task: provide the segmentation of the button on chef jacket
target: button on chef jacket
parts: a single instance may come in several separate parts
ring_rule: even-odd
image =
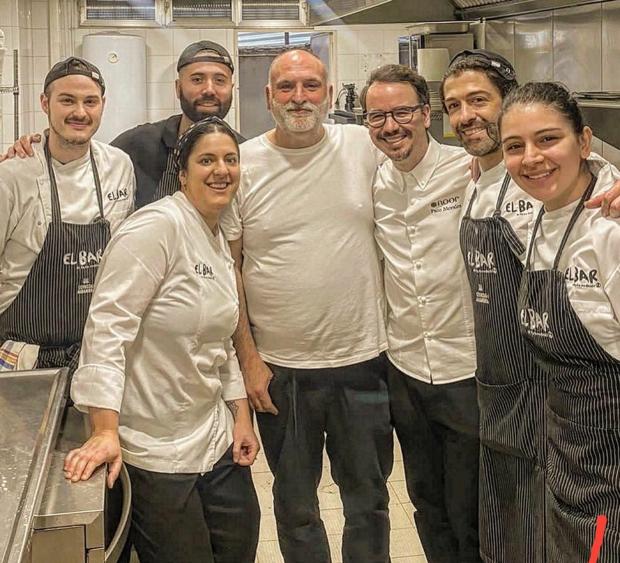
[[[233,416],[223,402],[246,397],[243,381],[231,340],[238,318],[238,304],[233,263],[227,244],[221,233],[214,235],[200,214],[180,191],[138,211],[127,220],[113,237],[103,257],[84,334],[79,367],[73,378],[71,395],[80,411],[90,406],[120,411],[119,431],[124,460],[130,464],[150,471],[170,473],[208,472],[232,442]]]
[[[0,164],[0,312],[6,310],[20,292],[30,271],[42,248],[52,216],[50,184],[44,152],[44,143],[32,145],[35,154],[32,158],[7,160]],[[135,186],[133,167],[128,156],[120,150],[91,139],[91,147],[100,176],[105,219],[110,222],[110,229],[113,234],[120,224],[133,211]],[[64,165],[52,158],[52,164],[58,184],[62,218],[66,222],[88,224],[100,216],[89,152],[83,156]]]
[[[376,238],[384,257],[386,299],[388,303],[388,358],[399,370],[416,379],[429,383],[449,383],[473,377],[476,367],[476,356],[473,315],[469,285],[459,246],[459,223],[465,192],[470,177],[469,166],[472,159],[463,149],[439,144],[430,136],[428,150],[420,163],[410,172],[399,172],[391,161],[385,162],[378,171],[374,191]]]

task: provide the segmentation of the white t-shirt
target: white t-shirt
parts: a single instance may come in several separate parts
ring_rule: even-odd
[[[615,358],[620,360],[620,219],[603,218],[599,210],[584,209],[574,225],[560,259],[558,270],[564,273],[569,300],[575,312],[585,327],[602,348]],[[545,212],[538,230],[532,254],[532,270],[551,269],[563,236],[571,217],[579,202],[577,201],[557,210]],[[609,190],[614,184],[614,169],[608,164],[599,171],[593,195]]]
[[[244,384],[231,341],[238,319],[238,304],[233,261],[223,235],[214,236],[203,218],[182,193],[177,193],[136,211],[121,227],[108,245],[100,266],[83,340],[79,367],[73,378],[71,395],[77,407],[83,410],[90,406],[120,411],[119,433],[125,461],[142,469],[170,473],[194,473],[210,471],[232,442],[233,416],[223,402],[246,397]]]
[[[374,237],[372,186],[374,175],[382,157],[372,144],[365,128],[352,125],[325,125],[326,134],[316,145],[300,149],[287,149],[275,146],[263,135],[241,144],[241,158],[245,171],[234,204],[221,222],[229,240],[243,239],[243,278],[250,322],[259,353],[264,360],[286,367],[307,368],[339,367],[371,359],[388,346],[384,323],[384,305],[380,267]]]
[[[20,291],[43,245],[52,216],[50,182],[42,143],[33,145],[35,156],[31,158],[7,160],[0,164],[0,265],[0,313],[9,307]],[[125,218],[134,210],[135,181],[133,167],[130,159],[123,151],[109,145],[92,140],[91,145],[101,181],[104,214],[113,233]],[[63,222],[85,224],[92,222],[100,216],[90,158],[90,151],[82,157],[64,165],[52,159],[58,190]]]
[[[471,158],[463,149],[440,144],[430,137],[429,147],[422,161],[411,172],[401,173],[390,160],[380,167],[374,187],[376,238],[384,257],[384,276],[388,313],[389,360],[402,372],[424,382],[437,384],[454,382],[475,376],[476,352],[471,294],[459,243],[459,225],[465,190],[471,176],[469,170]]]

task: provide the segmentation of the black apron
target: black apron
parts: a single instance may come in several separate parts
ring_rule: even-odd
[[[524,252],[524,247],[507,220],[500,215],[510,179],[506,174],[492,217],[476,219],[470,217],[473,202],[477,195],[475,190],[461,224],[460,242],[471,289],[474,313],[477,355],[476,375],[480,413],[480,549],[483,560],[500,563],[535,563],[544,561],[544,489],[545,446],[543,422],[546,387],[544,378],[520,334],[517,303],[519,284],[523,268],[517,256]]]
[[[546,543],[548,563],[587,562],[595,534],[596,519],[599,514],[606,514],[608,522],[598,563],[620,563],[620,362],[600,347],[581,322],[570,303],[563,273],[557,270],[561,255],[573,227],[594,187],[595,177],[573,214],[563,237],[551,270],[530,271],[532,249],[544,210],[537,217],[529,250],[519,298],[522,333],[548,377],[548,395],[546,413],[548,460],[546,507],[547,526]]]
[[[168,148],[168,155],[166,163],[166,167],[158,183],[157,188],[153,197],[153,201],[157,201],[169,195],[172,195],[177,192],[180,188],[179,171],[177,166],[173,148]]]
[[[41,249],[20,291],[12,303],[0,316],[0,342],[10,339],[40,346],[37,367],[41,368],[69,366],[72,372],[77,366],[84,325],[86,321],[99,262],[110,237],[110,225],[104,218],[102,194],[98,172],[91,148],[90,157],[100,215],[92,224],[73,224],[62,221],[58,190],[47,141],[44,148],[50,184],[52,219]]]

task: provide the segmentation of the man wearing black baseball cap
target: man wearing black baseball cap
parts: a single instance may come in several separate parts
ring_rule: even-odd
[[[54,65],[45,78],[40,105],[48,117],[49,127],[42,142],[33,147],[33,158],[8,160],[0,165],[0,322],[0,369],[24,369],[52,367],[76,367],[83,328],[87,315],[99,262],[112,233],[133,210],[135,182],[131,160],[121,150],[93,140],[103,114],[105,85],[99,70],[90,62],[74,56]]]
[[[111,144],[121,149],[129,155],[134,166],[137,181],[136,204],[138,208],[177,191],[179,187],[178,173],[173,153],[177,138],[193,123],[212,114],[222,118],[228,114],[232,101],[234,64],[229,52],[220,44],[206,40],[201,40],[188,45],[181,54],[177,63],[178,76],[175,82],[176,95],[180,102],[182,113],[157,122],[142,124],[120,134]],[[8,156],[15,154],[21,157],[32,156],[31,144],[39,140],[38,136],[22,136],[9,151]],[[245,139],[236,132],[237,139],[241,144]]]
[[[131,158],[136,171],[137,184],[136,207],[140,207],[167,195],[171,195],[179,189],[178,172],[173,154],[177,138],[193,123],[212,114],[224,119],[227,114],[232,102],[233,76],[234,68],[232,58],[226,49],[215,42],[203,40],[191,44],[184,49],[178,60],[177,67],[178,77],[175,83],[176,94],[182,109],[182,115],[174,115],[161,121],[140,125],[123,133],[110,143],[124,150]],[[237,133],[238,142],[245,140]]]

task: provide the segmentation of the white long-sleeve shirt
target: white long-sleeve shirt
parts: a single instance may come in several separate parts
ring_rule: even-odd
[[[473,313],[469,285],[459,245],[459,224],[466,186],[470,177],[469,166],[472,159],[463,149],[440,144],[430,137],[428,150],[419,164],[410,173],[399,172],[390,160],[380,167],[374,186],[376,237],[384,256],[384,279],[388,311],[389,360],[401,371],[414,378],[428,383],[443,384],[473,377],[476,369],[476,354]]]
[[[32,145],[35,153],[33,158],[7,160],[0,164],[0,313],[9,307],[22,288],[29,273],[42,248],[52,217],[50,182],[44,154],[44,143]],[[100,177],[105,218],[109,221],[112,234],[133,210],[135,187],[134,171],[129,157],[119,149],[92,139],[91,146]],[[89,152],[82,157],[65,165],[51,159],[58,186],[62,220],[69,223],[88,224],[100,216]]]
[[[119,433],[125,461],[142,469],[170,473],[192,473],[209,471],[232,442],[233,418],[224,402],[246,397],[243,380],[231,341],[238,319],[238,304],[233,261],[222,233],[214,236],[203,218],[182,193],[178,192],[138,211],[127,220],[113,237],[102,259],[84,335],[79,368],[74,375],[71,394],[78,408],[97,407],[120,411]]]

